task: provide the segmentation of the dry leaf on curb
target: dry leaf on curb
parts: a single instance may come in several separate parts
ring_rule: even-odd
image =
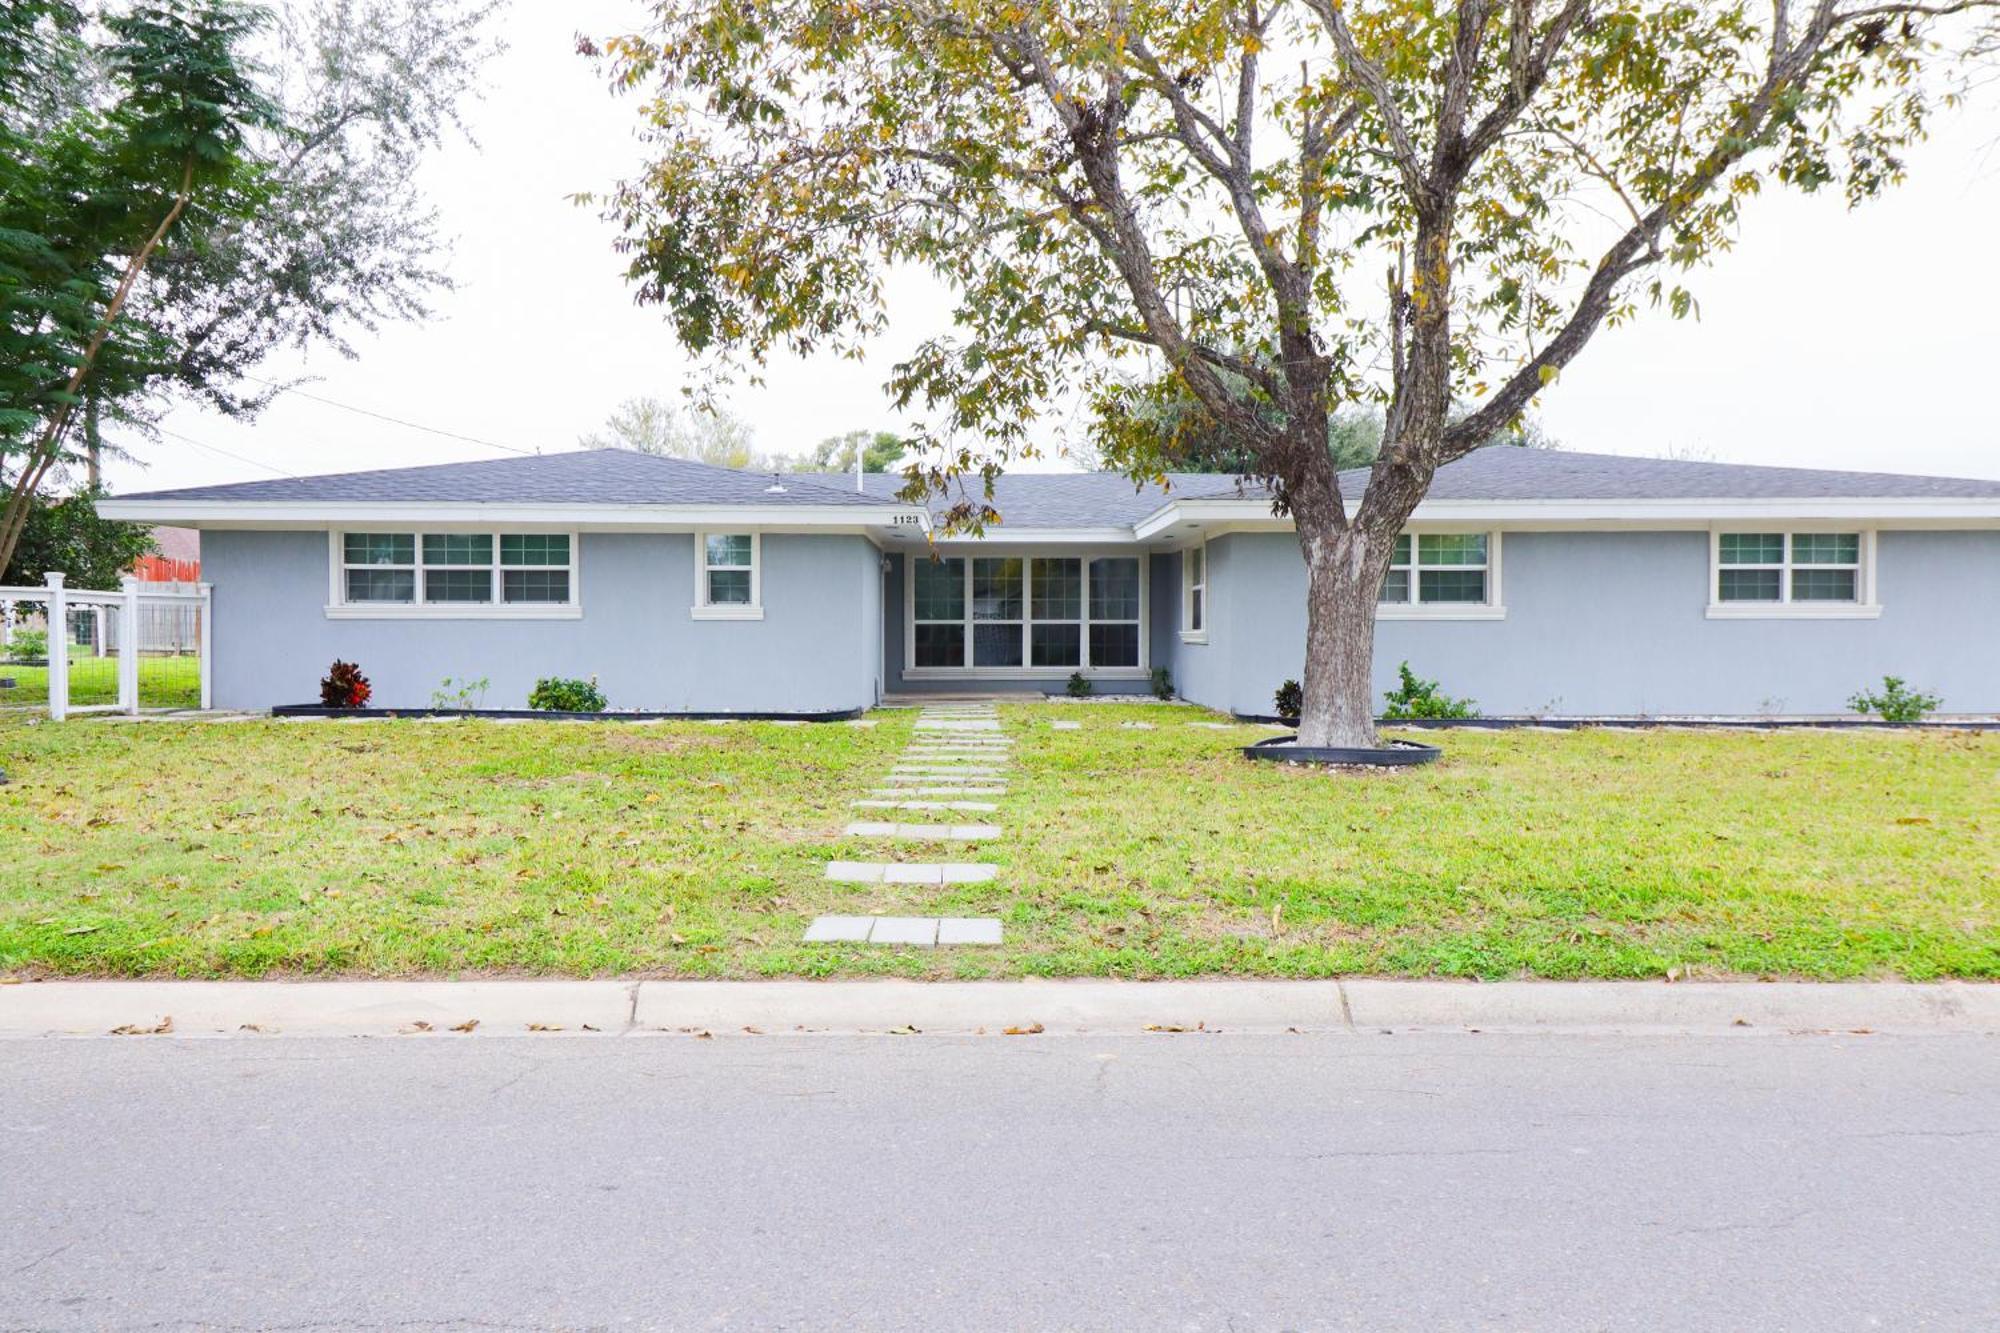
[[[420,1033],[432,1031],[432,1026],[428,1021],[416,1020],[408,1026],[400,1030],[404,1033]]]
[[[539,1023],[531,1023],[526,1026],[530,1032],[558,1032],[564,1030],[560,1025],[550,1025]]]
[[[696,1039],[712,1040],[713,1036],[712,1032],[705,1030],[701,1030],[693,1034]]]
[[[265,1031],[263,1027],[257,1024],[251,1023],[246,1023],[239,1026],[239,1031],[244,1031],[256,1033],[261,1033]]]
[[[173,1030],[173,1020],[169,1014],[156,1026],[148,1027],[132,1024],[127,1024],[111,1029],[111,1035],[161,1035],[170,1034]]]
[[[1144,1030],[1150,1032],[1173,1033],[1188,1033],[1205,1031],[1205,1020],[1191,1027],[1167,1024],[1150,1024],[1145,1026]]]
[[[888,1035],[912,1035],[919,1034],[920,1030],[911,1025],[907,1024],[901,1027],[888,1029]]]
[[[601,1030],[594,1026],[589,1024],[583,1024],[580,1028],[584,1031],[596,1032]]]
[[[763,1035],[763,1030],[758,1027],[746,1025],[742,1029],[746,1034]]]
[[[1038,1021],[1026,1026],[1010,1026],[1003,1029],[1004,1035],[1029,1035],[1040,1034],[1044,1032],[1044,1025]]]
[[[1666,971],[1665,978],[1666,982],[1670,984],[1678,981],[1684,974],[1683,968],[1677,966],[1671,966]]]
[[[479,1019],[472,1018],[451,1027],[453,1032],[469,1033],[475,1030],[479,1025]]]
[[[0,977],[0,985],[17,985],[24,984],[24,978],[11,977]]]

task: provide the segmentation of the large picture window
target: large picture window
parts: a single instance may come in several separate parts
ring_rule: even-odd
[[[918,671],[952,671],[967,674],[1067,674],[1072,671],[1135,670],[1143,667],[1142,561],[1137,557],[985,555],[940,558],[917,554],[910,562],[908,667]]]
[[[335,534],[333,545],[338,565],[334,581],[335,599],[329,611],[374,609],[392,614],[397,608],[436,609],[437,614],[476,613],[479,608],[550,608],[574,606],[574,537],[568,534],[482,532],[348,532]]]

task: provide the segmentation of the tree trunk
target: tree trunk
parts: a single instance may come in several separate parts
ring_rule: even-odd
[[[1389,565],[1400,524],[1381,533],[1299,514],[1294,516],[1307,569],[1307,634],[1299,740],[1301,745],[1370,748],[1379,745],[1374,723],[1375,703],[1372,675],[1375,614],[1381,583]]]

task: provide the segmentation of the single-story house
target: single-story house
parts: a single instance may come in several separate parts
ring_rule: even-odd
[[[444,679],[489,679],[488,706],[520,707],[538,676],[596,677],[615,709],[811,714],[864,708],[893,693],[1057,690],[1079,670],[1102,692],[1144,691],[1163,668],[1180,696],[1218,709],[1267,714],[1279,683],[1302,674],[1305,574],[1294,536],[1263,494],[1230,476],[1179,474],[1143,487],[1117,474],[1006,474],[995,487],[1000,520],[978,538],[934,533],[931,512],[895,498],[901,476],[771,475],[609,449],[136,494],[102,502],[106,516],[198,528],[214,603],[214,701],[235,709],[312,701],[332,659],[359,662],[380,706],[423,707]],[[1444,468],[1410,522],[1377,609],[1377,684],[1386,689],[1401,661],[1492,715],[1837,715],[1854,692],[1892,673],[1941,695],[1946,713],[2000,712],[2000,481],[1745,466],[1494,446]]]

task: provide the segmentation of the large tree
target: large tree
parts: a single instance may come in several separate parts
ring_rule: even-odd
[[[1607,3],[1581,0],[979,0],[656,0],[649,30],[604,43],[615,87],[641,90],[652,161],[609,200],[641,299],[662,304],[683,341],[725,375],[778,351],[854,353],[886,323],[885,270],[901,264],[928,270],[955,295],[954,327],[895,368],[888,386],[897,406],[928,411],[943,473],[989,468],[1029,446],[1064,395],[1082,395],[1104,460],[1143,478],[1175,464],[1174,444],[1137,405],[1163,367],[1244,443],[1244,468],[1294,521],[1309,584],[1301,740],[1315,744],[1372,744],[1372,616],[1396,538],[1438,471],[1516,420],[1600,331],[1654,305],[1683,316],[1694,301],[1680,274],[1731,242],[1744,201],[1773,183],[1867,197],[1899,178],[1902,156],[1991,16],[1990,0]],[[1380,404],[1385,423],[1363,492],[1342,494],[1327,441],[1330,415],[1352,402]]]
[[[822,439],[802,463],[803,469],[820,471],[853,471],[858,452],[863,471],[869,473],[884,473],[901,463],[909,449],[909,441],[894,432],[879,430],[855,430]]]

